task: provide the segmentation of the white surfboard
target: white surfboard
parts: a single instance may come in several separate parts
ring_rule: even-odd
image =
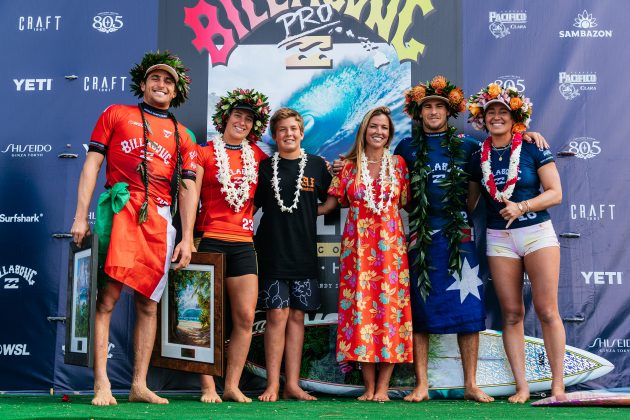
[[[324,321],[320,316],[313,320],[305,322],[305,347],[300,385],[305,390],[336,395],[357,396],[362,394],[363,388],[359,371],[349,364],[338,365],[335,358],[336,319],[328,315]],[[464,398],[462,363],[455,334],[430,336],[429,367],[430,398]],[[515,393],[515,384],[503,345],[500,331],[486,330],[480,333],[480,343],[477,373],[477,385],[490,396],[506,396]],[[614,367],[609,361],[589,352],[566,345],[564,375],[565,386],[569,386],[595,379],[611,371]],[[525,336],[526,376],[531,392],[543,392],[551,389],[551,373],[542,339]],[[263,346],[264,320],[257,323],[247,366],[251,372],[266,379]],[[400,397],[405,395],[414,387],[415,379],[411,364],[397,365],[391,380],[390,397]]]

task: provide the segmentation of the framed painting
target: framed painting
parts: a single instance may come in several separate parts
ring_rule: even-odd
[[[224,314],[223,295],[224,255],[220,253],[193,253],[190,264],[185,268],[175,272],[173,263],[168,275],[168,281],[158,307],[158,325],[155,344],[152,357],[153,366],[217,376],[222,376],[224,371]]]
[[[74,242],[70,243],[68,274],[67,305],[64,363],[89,367],[93,366],[94,323],[97,291],[98,243],[97,235],[93,234],[89,237],[85,238],[81,246],[77,246]]]

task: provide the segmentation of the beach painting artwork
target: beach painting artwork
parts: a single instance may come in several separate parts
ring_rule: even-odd
[[[74,254],[74,267],[72,293],[71,339],[71,351],[77,353],[88,353],[88,348],[89,316],[90,315],[89,300],[91,269],[91,249],[85,249]]]
[[[161,323],[161,356],[171,358],[208,363],[214,363],[214,297],[215,267],[211,265],[190,264],[186,269],[176,271],[172,269],[169,272],[169,281],[162,298]]]

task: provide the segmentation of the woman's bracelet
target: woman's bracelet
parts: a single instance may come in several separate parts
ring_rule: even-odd
[[[532,211],[531,210],[530,204],[528,200],[526,200],[524,201],[527,208],[527,211],[528,213]]]
[[[521,213],[521,214],[525,214],[525,211],[523,207],[521,202],[517,202],[519,203],[516,203],[518,208]]]

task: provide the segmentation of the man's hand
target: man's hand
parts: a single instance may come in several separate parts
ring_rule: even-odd
[[[504,219],[508,221],[506,225],[505,229],[508,229],[511,224],[518,218],[524,214],[524,209],[522,209],[522,204],[513,202],[504,197],[503,198],[503,203],[507,206],[501,210],[500,214]]]
[[[344,165],[344,162],[345,158],[343,155],[339,154],[339,159],[334,160],[332,167],[332,174],[336,176],[342,169]]]
[[[531,143],[535,143],[538,148],[542,150],[543,149],[549,149],[549,145],[546,140],[540,133],[536,132],[527,132],[523,133],[523,139],[528,142]]]
[[[178,270],[186,267],[190,263],[191,257],[192,252],[191,241],[186,241],[182,240],[175,248],[173,254],[171,262],[176,262],[179,258],[179,261],[174,270]]]
[[[75,219],[71,229],[71,233],[73,237],[73,240],[77,246],[81,246],[83,239],[91,234],[90,229],[89,223],[88,223],[87,219]]]

